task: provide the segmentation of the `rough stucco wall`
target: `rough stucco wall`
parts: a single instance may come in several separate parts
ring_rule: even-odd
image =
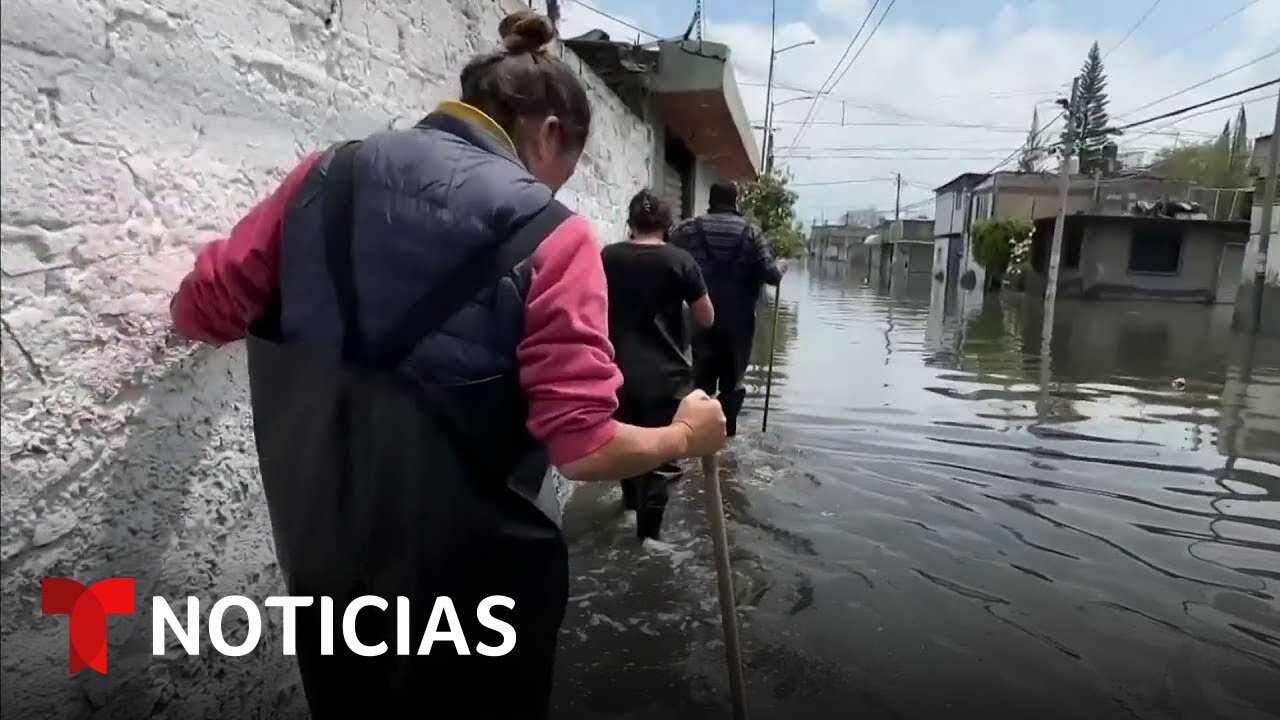
[[[256,467],[240,345],[214,352],[167,341],[167,302],[199,243],[226,229],[307,150],[386,127],[408,125],[455,89],[457,71],[471,54],[493,45],[502,11],[494,0],[222,0],[5,0],[3,7],[2,207],[3,473],[0,549],[3,649],[0,714],[18,717],[278,717],[301,707],[291,662],[281,659],[274,610],[257,653],[243,659],[151,657],[149,596],[242,594],[261,600],[279,587]],[[648,180],[650,132],[590,76],[597,119],[585,158],[562,198],[596,222],[602,238],[620,237],[626,197]],[[67,618],[40,615],[40,578],[53,575],[88,581],[120,575],[138,578],[139,614],[109,620],[110,674],[67,675]]]
[[[1085,291],[1097,284],[1118,287],[1128,287],[1155,292],[1212,291],[1216,286],[1223,241],[1216,233],[1194,230],[1186,230],[1182,236],[1181,256],[1178,273],[1168,275],[1132,272],[1128,269],[1132,238],[1132,229],[1122,225],[1106,225],[1088,229],[1087,256],[1082,246],[1081,266],[1085,276]]]

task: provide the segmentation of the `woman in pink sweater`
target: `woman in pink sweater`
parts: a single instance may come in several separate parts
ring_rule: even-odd
[[[328,612],[317,603],[297,610],[298,660],[313,717],[545,717],[558,630],[567,596],[567,553],[546,471],[552,465],[572,480],[617,480],[638,475],[673,460],[716,452],[724,443],[724,416],[717,401],[697,391],[683,398],[670,424],[644,428],[614,420],[620,378],[608,337],[608,302],[599,249],[588,222],[552,199],[570,177],[586,142],[591,113],[584,88],[566,64],[542,49],[554,36],[547,19],[526,11],[503,20],[504,51],[478,56],[461,73],[461,100],[445,102],[410,130],[383,133],[308,156],[224,238],[204,246],[171,303],[178,334],[214,346],[247,338],[256,441],[278,554],[291,595],[333,599]],[[317,624],[332,623],[348,603],[370,596],[387,600],[387,607],[357,603],[356,633],[365,648],[384,642],[390,650],[371,658],[357,648],[319,646]],[[468,692],[481,678],[501,685],[486,692]],[[466,641],[431,640],[455,628]],[[438,597],[449,597],[457,615],[440,611]]]

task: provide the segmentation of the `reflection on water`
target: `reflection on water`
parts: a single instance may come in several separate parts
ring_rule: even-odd
[[[1274,717],[1280,696],[1280,342],[1233,336],[1228,309],[1164,304],[1059,303],[1047,357],[1042,354],[1040,303],[1023,297],[949,296],[926,275],[883,288],[867,284],[856,268],[821,266],[792,271],[783,284],[777,344],[772,343],[771,302],[763,302],[745,428],[758,427],[768,349],[774,347],[775,370],[769,434],[736,438],[723,459],[753,717],[785,718],[1255,718]],[[565,514],[575,580],[558,671],[557,718],[702,718],[720,715],[726,686],[714,582],[696,478],[689,478],[674,498],[666,547],[638,548],[620,517],[616,488],[592,486],[576,494]]]

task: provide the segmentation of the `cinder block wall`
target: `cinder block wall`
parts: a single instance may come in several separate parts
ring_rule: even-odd
[[[279,639],[272,625],[252,659],[151,657],[150,607],[110,622],[110,673],[67,675],[67,619],[40,615],[40,578],[52,575],[90,581],[109,576],[136,576],[139,597],[238,594],[262,599],[280,586],[255,462],[242,349],[200,350],[166,341],[168,301],[199,243],[225,230],[306,151],[384,128],[412,124],[434,103],[456,92],[456,75],[470,55],[493,45],[503,9],[496,0],[5,0],[0,20],[3,104],[0,113],[3,376],[0,554],[3,673],[0,714],[26,718],[119,717],[276,717],[300,705],[291,662],[279,659]],[[626,199],[649,179],[650,131],[585,70],[598,118],[577,176],[560,197],[595,221],[604,242],[622,237]]]

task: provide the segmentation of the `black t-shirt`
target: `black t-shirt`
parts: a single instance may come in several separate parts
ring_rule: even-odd
[[[688,351],[689,334],[683,304],[694,302],[707,293],[699,266],[688,252],[669,244],[645,244],[622,242],[606,246],[602,252],[609,299],[609,332],[617,363],[624,376],[624,393],[636,400],[657,402],[682,395],[691,376],[691,367]]]

